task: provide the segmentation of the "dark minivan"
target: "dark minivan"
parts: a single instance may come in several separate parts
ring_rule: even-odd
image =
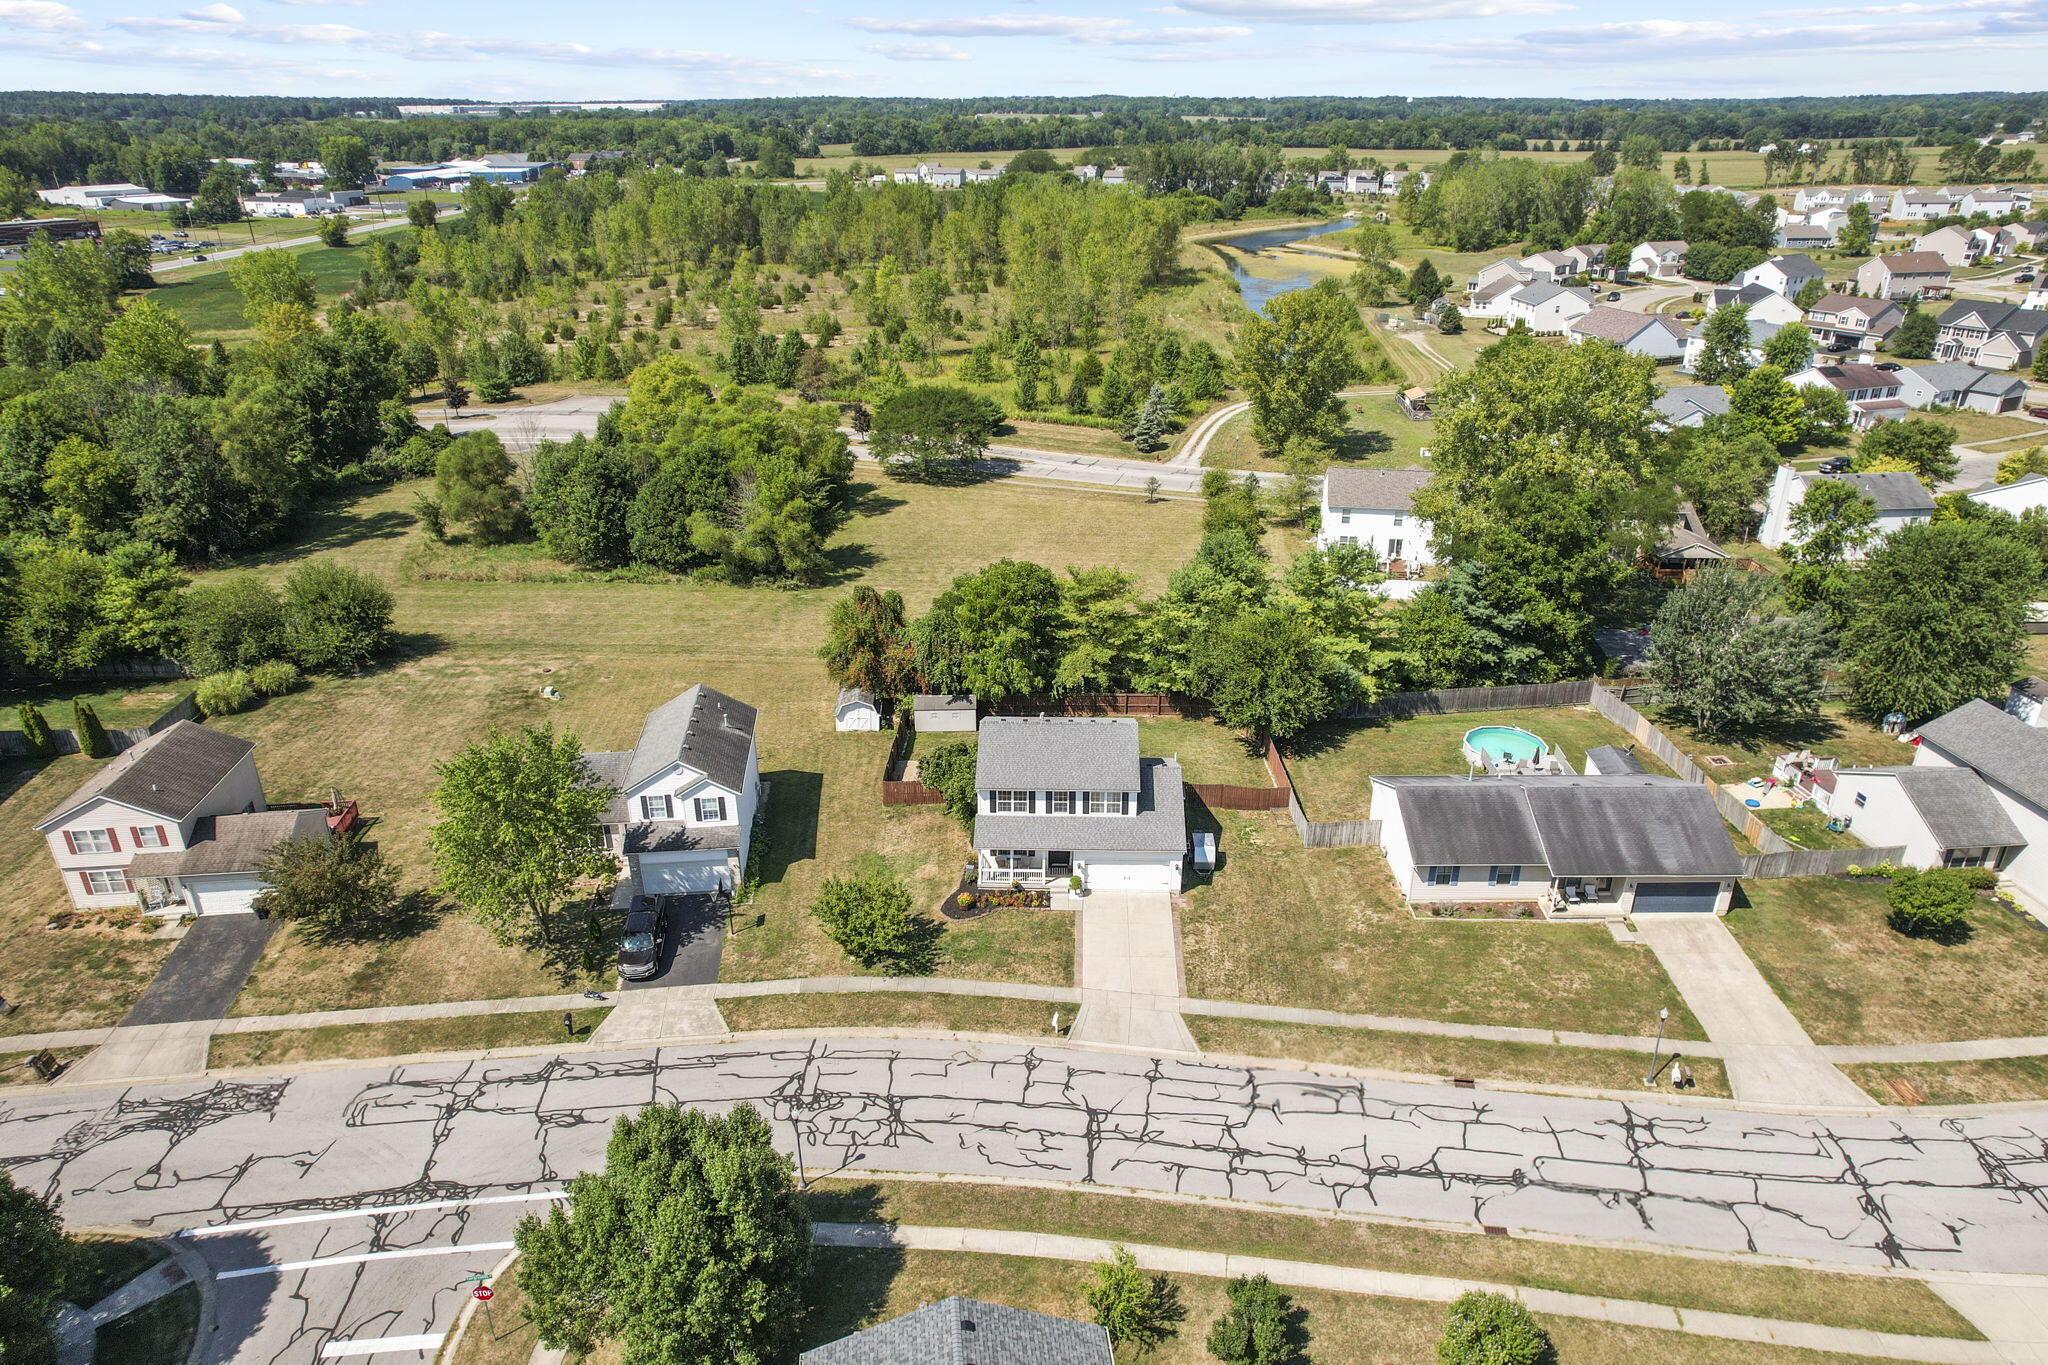
[[[660,969],[665,931],[665,916],[653,908],[656,903],[650,898],[642,898],[641,903],[628,913],[620,941],[619,970],[621,977],[630,980],[644,980],[656,976]]]

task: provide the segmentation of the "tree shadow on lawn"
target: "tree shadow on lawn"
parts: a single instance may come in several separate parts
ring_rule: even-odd
[[[906,1255],[899,1249],[868,1249],[822,1248],[814,1255],[804,1292],[805,1312],[799,1335],[802,1348],[807,1349],[844,1338],[875,1324],[888,1303],[890,1287],[906,1266]]]
[[[606,975],[614,964],[624,920],[624,909],[612,907],[608,891],[570,903],[557,911],[544,928],[536,924],[520,945],[540,957],[544,969],[566,986]]]
[[[1342,432],[1335,444],[1335,458],[1341,460],[1358,460],[1393,450],[1394,442],[1385,432],[1377,430],[1358,430]]]
[[[844,542],[827,548],[824,553],[827,568],[811,586],[840,586],[863,578],[882,563],[882,557],[870,545],[860,542]]]
[[[794,864],[813,860],[817,855],[817,839],[821,816],[823,775],[815,771],[779,770],[762,775],[769,788],[767,819],[761,835],[764,845],[758,871],[763,885],[781,882]],[[879,800],[879,790],[873,792],[873,799]]]
[[[1216,861],[1213,869],[1206,871],[1196,869],[1191,856],[1185,864],[1185,889],[1191,890],[1197,887],[1210,885],[1218,874],[1222,873],[1228,865],[1230,854],[1224,843],[1222,824],[1204,800],[1190,787],[1184,787],[1185,824],[1191,847],[1193,836],[1198,833],[1209,833],[1216,838]]]
[[[374,541],[395,539],[407,533],[417,522],[412,513],[391,507],[361,514],[355,511],[352,504],[383,490],[367,490],[344,504],[330,503],[312,511],[278,544],[235,559],[230,567],[262,567],[296,561],[314,553],[355,547]]]
[[[1279,746],[1285,759],[1291,761],[1311,759],[1341,749],[1362,733],[1374,730],[1391,730],[1395,722],[1406,717],[1377,715],[1368,718],[1323,721],[1279,742]],[[1248,753],[1263,760],[1263,748],[1254,738],[1248,737],[1244,741]],[[1417,715],[1434,714],[1419,711]]]
[[[1681,749],[1689,741],[1694,747],[1706,750],[1722,745],[1751,749],[1775,748],[1787,751],[1819,748],[1844,736],[1845,728],[1836,718],[1825,713],[1774,718],[1771,723],[1711,736],[1692,730],[1688,719],[1680,712],[1670,708],[1660,708],[1652,714],[1658,725],[1682,728]]]
[[[435,927],[452,907],[431,890],[420,888],[401,895],[387,915],[331,927],[312,921],[301,922],[296,928],[307,941],[318,945],[390,943],[417,936]]]

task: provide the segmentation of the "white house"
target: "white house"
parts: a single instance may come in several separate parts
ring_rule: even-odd
[[[1929,297],[1945,294],[1951,286],[1950,266],[1937,253],[1913,251],[1875,257],[1859,266],[1854,276],[1857,292],[1874,297],[1894,299]]]
[[[2048,285],[2032,288],[2025,297],[2021,306],[2028,311],[2041,311],[2048,312]]]
[[[1997,414],[2017,409],[2025,399],[2028,382],[2018,374],[1994,373],[1963,362],[1942,362],[1902,369],[1895,376],[1900,384],[1899,397],[1911,409],[1937,407]]]
[[[1912,766],[1838,769],[1823,810],[1831,819],[1842,822],[1868,847],[1903,846],[1903,864],[1922,869],[1943,866],[1999,868],[2027,843],[1988,785],[1971,768],[1917,763]]]
[[[1708,292],[1705,305],[1708,312],[1737,303],[1746,308],[1750,319],[1780,326],[1802,321],[1805,316],[1792,298],[1756,284],[1752,284],[1741,288],[1721,287]]]
[[[128,195],[146,195],[150,193],[147,187],[129,182],[109,182],[107,183],[73,185],[37,191],[39,199],[49,204],[98,210],[106,208],[111,201]]]
[[[1945,189],[1925,190],[1901,189],[1895,191],[1883,216],[1896,221],[1926,221],[1955,215],[1958,211],[1957,197]]]
[[[1780,225],[1774,237],[1774,245],[1782,250],[1802,253],[1815,250],[1821,250],[1833,245],[1839,233],[1840,223],[1827,220],[1841,216],[1837,213],[1832,215],[1814,215],[1789,220]]]
[[[618,792],[603,818],[610,849],[619,856],[628,875],[622,886],[641,894],[700,893],[738,888],[744,873],[760,792],[755,709],[699,683],[648,714],[633,750],[587,753],[586,767]]]
[[[1519,263],[1534,282],[1560,283],[1581,271],[1579,259],[1562,250],[1550,250],[1536,253],[1521,259]]]
[[[848,687],[840,687],[835,704],[835,729],[840,732],[875,732],[881,730],[881,712],[873,694],[863,689]]]
[[[1913,251],[1936,254],[1952,269],[1974,266],[1984,253],[1985,244],[1976,237],[1972,231],[1956,225],[1949,225],[1921,235],[1914,240]]]
[[[1627,265],[1630,273],[1647,278],[1671,280],[1682,278],[1683,259],[1688,248],[1687,242],[1675,240],[1640,242],[1632,252]]]
[[[1682,323],[1662,315],[1652,315],[1609,306],[1595,306],[1582,316],[1567,324],[1567,340],[1574,345],[1590,341],[1599,341],[1614,345],[1630,354],[1648,356],[1661,363],[1680,360],[1685,350],[1685,329]]]
[[[1711,417],[1724,415],[1732,409],[1727,391],[1718,385],[1684,385],[1670,387],[1652,403],[1656,424],[1666,429],[1682,427],[1697,428]]]
[[[1796,297],[1805,284],[1823,279],[1823,271],[1811,258],[1797,252],[1775,256],[1738,274],[1730,284],[1738,290],[1754,283],[1789,299]]]
[[[1745,320],[1748,337],[1744,352],[1745,362],[1752,367],[1764,363],[1763,345],[1782,328],[1779,324],[1763,320],[1751,312]],[[1683,355],[1679,367],[1685,373],[1694,373],[1704,353],[1706,344],[1706,323],[1702,321],[1686,333]]]
[[[979,881],[984,887],[1056,885],[1078,875],[1089,890],[1138,890],[1171,893],[1180,890],[1187,839],[1181,769],[1175,760],[1140,757],[1137,722],[1130,719],[1055,717],[991,718],[981,723],[977,748],[977,812],[973,836]]]
[[[1982,700],[1972,700],[1920,727],[1913,767],[1958,768],[1974,772],[1986,787],[2018,837],[2018,844],[1944,845],[1953,863],[1992,866],[2037,900],[2048,896],[2048,733]],[[1972,863],[1973,848],[1985,854],[1981,863]],[[1851,826],[1869,842],[1874,842],[1862,827]]]
[[[2020,210],[2023,206],[2020,196],[2011,189],[1989,188],[1972,188],[1963,193],[1957,205],[1957,211],[1965,216],[1985,215],[1994,219],[2004,217]]]
[[[2016,517],[2031,511],[2048,510],[2048,475],[2036,474],[2026,475],[2008,484],[1991,483],[1967,493],[1968,500],[1983,506],[1995,508]]]
[[[1846,483],[1869,498],[1878,510],[1872,545],[1904,526],[1927,523],[1936,509],[1931,492],[1911,474],[1902,471],[1834,474],[1796,471],[1789,463],[1778,466],[1767,495],[1766,512],[1758,534],[1759,542],[1775,549],[1793,541],[1792,514],[1813,485],[1823,479]]]
[[[1798,189],[1792,197],[1792,210],[1802,215],[1821,209],[1843,209],[1850,202],[1848,192],[1840,188],[1820,186],[1811,186]]]
[[[1903,418],[1907,405],[1901,398],[1902,380],[1897,372],[1879,369],[1869,364],[1813,364],[1787,378],[1787,382],[1796,388],[1831,387],[1842,394],[1849,407],[1852,423],[1858,430],[1866,430],[1882,421]]]
[[[1611,776],[1387,776],[1371,780],[1371,816],[1381,824],[1381,843],[1396,885],[1407,900],[1418,903],[1535,901],[1554,917],[1605,917],[1660,912],[1725,913],[1743,865],[1706,787],[1674,778],[1620,772]]]
[[[1347,543],[1369,550],[1383,570],[1397,577],[1409,577],[1435,563],[1430,545],[1431,525],[1412,514],[1413,495],[1429,482],[1432,473],[1426,469],[1372,469],[1332,467],[1323,478],[1320,525],[1316,537],[1319,549]]]
[[[1507,297],[1503,316],[1509,325],[1520,323],[1539,335],[1560,335],[1566,331],[1568,324],[1591,310],[1596,296],[1592,290],[1539,282],[1525,286]]]
[[[264,856],[281,840],[327,836],[327,813],[319,809],[270,811],[249,741],[190,721],[179,721],[113,757],[38,825],[74,906],[84,908],[142,905],[149,910],[205,914],[248,911],[266,885],[256,872]]]

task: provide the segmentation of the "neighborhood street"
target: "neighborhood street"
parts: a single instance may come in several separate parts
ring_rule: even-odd
[[[787,1144],[800,1136],[805,1174],[941,1173],[1074,1182],[1481,1225],[1523,1232],[1869,1266],[2038,1273],[2048,1270],[2048,1109],[1976,1117],[1886,1116],[1818,1120],[1723,1107],[1645,1104],[1344,1079],[1067,1048],[844,1039],[696,1046],[228,1078],[117,1090],[20,1092],[0,1103],[0,1163],[19,1184],[59,1199],[71,1224],[184,1232],[215,1272],[221,1327],[208,1358],[311,1362],[331,1339],[440,1338],[462,1302],[458,1280],[503,1258],[514,1222],[600,1156],[611,1118],[654,1101],[759,1105]]]

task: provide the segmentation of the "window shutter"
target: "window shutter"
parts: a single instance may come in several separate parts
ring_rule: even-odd
[[[159,825],[156,828],[160,846],[168,847],[168,839],[166,827]]]
[[[94,894],[89,871],[81,870],[78,874],[84,891],[89,895]]]
[[[1027,801],[1029,812],[1035,814],[1038,808],[1038,793],[1035,788],[1027,793]]]
[[[113,852],[120,852],[121,848],[118,836],[118,830],[112,827],[107,830],[107,834],[112,847]]]
[[[68,852],[74,854],[78,852],[76,841],[72,831],[68,829],[62,831]]]

